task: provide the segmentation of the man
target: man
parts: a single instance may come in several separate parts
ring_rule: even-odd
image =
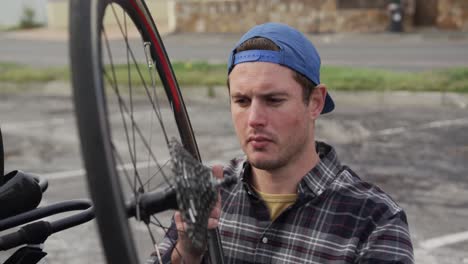
[[[321,114],[334,110],[334,103],[325,85],[320,83],[320,57],[312,43],[300,32],[284,24],[268,23],[253,28],[244,35],[231,53],[228,64],[228,83],[232,118],[241,147],[246,156],[232,160],[224,169],[224,175],[234,175],[240,179],[235,186],[221,190],[221,206],[214,209],[208,228],[219,227],[226,263],[413,263],[412,247],[405,213],[390,197],[374,185],[364,182],[348,167],[341,165],[336,153],[330,145],[315,140],[315,122]],[[165,259],[172,258],[172,262],[199,263],[205,252],[194,250],[183,232],[185,225],[177,212],[175,220],[179,233],[172,230],[163,244]],[[213,167],[214,175],[221,175],[221,167]]]

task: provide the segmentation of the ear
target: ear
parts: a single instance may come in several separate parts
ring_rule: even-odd
[[[318,84],[314,89],[310,97],[309,102],[309,109],[311,116],[313,120],[317,119],[320,115],[324,106],[327,92],[327,87],[323,84]]]

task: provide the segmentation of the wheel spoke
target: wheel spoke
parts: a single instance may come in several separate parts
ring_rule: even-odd
[[[160,115],[159,106],[160,105],[156,106],[154,102],[145,80],[142,74],[139,66],[135,58],[135,56],[132,50],[129,45],[128,38],[124,38],[124,40],[126,44],[127,50],[130,54],[134,63],[136,69],[141,80],[148,98],[149,99],[154,111],[155,111],[156,116],[157,116],[165,137],[166,143],[168,146],[169,142],[168,137],[166,132],[164,128],[164,125],[162,120],[162,116]],[[120,20],[116,14],[115,10],[112,5],[112,9],[119,28],[122,34],[123,35],[124,35],[122,27]],[[151,73],[150,76],[152,76]]]
[[[109,42],[106,31],[104,28],[102,30],[105,41],[106,49],[108,56],[112,72],[112,77],[111,79],[103,67],[103,73],[106,78],[113,89],[112,89],[116,94],[119,100],[119,108],[121,115],[128,147],[131,160],[134,167],[135,179],[140,178],[136,169],[135,165],[136,161],[136,157],[132,156],[132,151],[131,142],[128,133],[127,123],[123,111],[123,106],[120,102],[123,102],[120,92],[116,76],[114,63],[113,62],[113,58]],[[134,122],[132,122],[132,126],[132,131],[134,131]],[[141,180],[139,180],[140,186],[141,188],[142,186]],[[134,188],[134,195],[136,195],[136,188]],[[130,114],[132,120],[133,114]],[[133,185],[136,187],[136,183]],[[133,140],[134,146],[135,144]]]
[[[128,36],[127,19],[127,15],[126,13],[123,9],[122,12],[124,20],[125,32],[123,36],[126,41],[126,47],[127,45],[126,51],[127,73],[129,92],[130,109],[131,115],[131,119],[134,119],[134,115],[133,96],[133,88],[131,80],[132,80],[131,76],[130,57],[130,53],[128,47]],[[137,157],[135,134],[135,131],[133,125],[132,127],[132,133],[133,151],[133,155],[135,162],[138,158]],[[134,179],[134,186],[136,186],[136,176]],[[115,15],[115,11],[113,7],[114,13]]]
[[[71,44],[74,88],[78,107],[77,115],[79,120],[80,138],[83,144],[86,167],[93,201],[97,208],[105,208],[96,211],[103,244],[113,243],[113,237],[118,237],[118,250],[105,253],[112,264],[121,261],[128,263],[136,263],[135,249],[141,254],[148,253],[150,242],[157,258],[161,261],[161,254],[158,250],[157,244],[169,229],[169,223],[156,215],[145,215],[137,203],[138,219],[130,221],[124,218],[127,211],[122,205],[129,204],[131,200],[138,202],[141,194],[158,189],[164,184],[174,189],[175,182],[170,155],[169,142],[172,137],[182,138],[184,142],[191,146],[196,146],[184,106],[182,106],[175,116],[172,102],[183,102],[179,93],[171,93],[159,84],[165,85],[165,74],[172,70],[166,59],[165,50],[143,0],[131,0],[124,2],[115,0],[90,2],[86,1],[72,0],[74,13],[72,27],[77,30],[71,34],[78,44]],[[134,33],[139,34],[139,41],[133,38]],[[109,229],[110,226],[119,226],[118,230]],[[82,24],[79,19],[90,19]],[[140,241],[146,243],[141,248]],[[96,72],[96,66],[101,68]],[[147,234],[144,238],[141,232]],[[137,241],[139,246],[134,247]]]
[[[147,179],[147,181],[143,183],[144,186],[148,185],[148,186],[147,190],[150,191],[154,190],[162,186],[163,183],[161,183],[156,186],[152,188],[149,185],[152,180],[156,178],[155,177],[164,169],[164,167],[168,165],[170,161],[170,159],[168,159],[163,165],[162,164],[154,174],[153,172],[153,175]]]
[[[136,191],[135,193],[136,187],[136,183],[134,180],[132,183],[132,180],[126,168],[122,158],[119,153],[116,149],[114,144],[111,142],[114,155],[114,156],[117,160],[118,163],[122,165],[119,165],[124,173],[128,183],[134,193],[134,195],[136,195]],[[134,179],[136,178],[135,176]]]
[[[158,160],[151,149],[151,147],[147,140],[145,138],[140,128],[136,123],[134,119],[131,119],[132,126],[134,127],[142,142],[148,151],[153,161],[161,171],[162,176],[163,176],[167,183],[171,183],[170,182],[168,177],[161,168],[160,164]],[[120,95],[116,93],[117,97],[117,99],[119,102],[119,106],[122,106],[123,112],[129,115],[129,112],[127,107],[123,99]],[[128,142],[128,136],[127,129],[125,129],[127,138],[127,144]],[[104,74],[107,78],[109,78],[108,74],[105,71]],[[132,158],[132,163],[136,163],[135,162]],[[143,185],[140,181],[140,186],[144,186]]]

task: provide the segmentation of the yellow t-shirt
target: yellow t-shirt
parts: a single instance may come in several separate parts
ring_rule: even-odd
[[[297,194],[274,194],[264,193],[259,191],[255,188],[252,186],[253,188],[259,195],[264,201],[269,209],[270,213],[270,217],[272,221],[276,219],[284,210],[290,206],[295,202],[297,198]]]

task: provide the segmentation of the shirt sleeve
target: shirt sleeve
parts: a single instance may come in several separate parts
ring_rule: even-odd
[[[410,264],[414,263],[413,253],[413,249],[410,237],[405,211],[398,211],[397,213],[389,217],[385,217],[379,221],[363,245],[359,254],[357,263],[363,264],[366,263],[381,263],[385,264],[390,263],[395,263]]]
[[[162,262],[165,263],[171,263],[171,256],[178,238],[178,234],[176,229],[176,225],[174,220],[174,216],[172,219],[171,224],[167,231],[163,240],[158,246],[159,250],[161,254]]]
[[[163,240],[158,246],[161,255],[161,259],[163,264],[167,264],[171,263],[171,259],[172,253],[175,247],[178,237],[178,233],[176,227],[175,220],[174,222],[174,217],[172,217],[171,224],[167,231],[165,236]],[[149,263],[153,264],[159,263],[157,257],[153,256],[151,260],[155,260],[154,262],[150,261],[146,262]],[[208,260],[207,253],[203,258],[201,263],[204,264],[209,263]]]

